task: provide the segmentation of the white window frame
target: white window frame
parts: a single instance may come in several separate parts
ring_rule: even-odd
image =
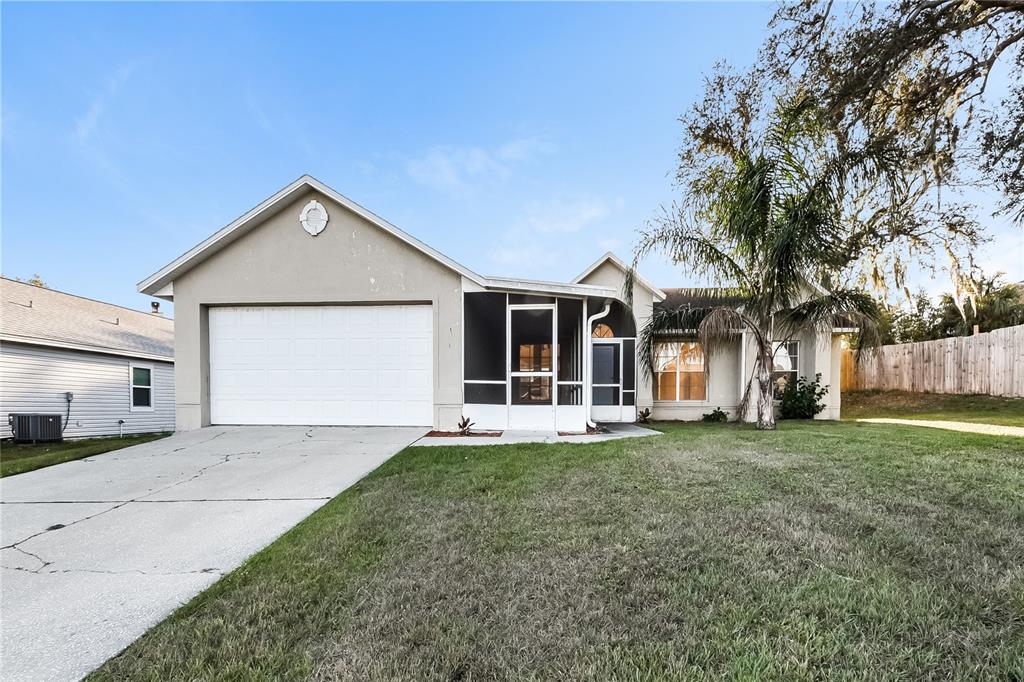
[[[129,402],[130,412],[150,412],[154,411],[155,399],[155,375],[154,364],[146,363],[129,362]],[[141,388],[148,388],[150,391],[150,406],[136,406],[134,403],[134,390],[136,387]],[[148,387],[134,384],[134,371],[136,368],[141,369],[145,369],[149,371],[150,383]]]
[[[697,373],[695,372],[682,369],[679,359],[679,351],[677,350],[676,356],[675,383],[676,399],[655,399],[654,403],[669,404],[676,404],[683,403],[693,405],[705,404],[709,403],[708,394],[708,371],[707,367],[708,357],[702,346],[696,340],[683,338],[684,339],[665,340],[656,342],[660,344],[672,344],[693,343],[699,345],[702,352],[703,362],[704,387],[705,399],[686,399],[680,398],[682,385],[681,376],[685,373]]]
[[[772,345],[772,362],[773,366],[771,374],[773,400],[776,404],[781,402],[781,399],[774,396],[774,375],[777,373],[788,373],[792,372],[794,375],[794,381],[798,380],[800,376],[800,360],[802,352],[800,339],[792,339],[788,341],[774,341]],[[795,354],[786,353],[788,357],[795,358],[794,367],[792,370],[774,370],[774,361],[778,351],[784,344],[795,344]]]

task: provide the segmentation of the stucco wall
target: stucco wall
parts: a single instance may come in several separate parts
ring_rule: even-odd
[[[816,374],[821,373],[821,383],[829,388],[827,395],[822,399],[825,409],[814,418],[836,420],[840,418],[841,408],[840,366],[841,360],[841,336],[832,334],[817,334],[810,331],[796,337],[800,344],[798,367],[798,375],[812,380]],[[746,359],[746,376],[750,376],[753,370],[753,342],[748,339]],[[748,409],[748,419],[752,421],[756,420],[756,394],[753,394]]]
[[[453,428],[461,414],[462,394],[461,371],[461,276],[321,194],[310,191],[173,282],[175,310],[175,361],[177,429],[189,430],[210,424],[209,389],[208,306],[220,304],[269,305],[273,304],[430,303],[434,309],[434,416],[436,428]],[[313,238],[299,225],[298,216],[303,206],[313,197],[323,204],[331,218],[325,230]]]

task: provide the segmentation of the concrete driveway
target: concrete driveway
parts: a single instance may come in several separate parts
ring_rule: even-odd
[[[0,480],[0,558],[2,565],[2,655],[0,677],[5,680],[77,680],[120,651],[164,617],[424,433],[421,428],[269,427],[212,427]]]

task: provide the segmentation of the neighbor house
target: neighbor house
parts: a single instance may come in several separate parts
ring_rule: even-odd
[[[64,421],[64,438],[72,438],[174,430],[175,394],[173,371],[173,322],[157,312],[146,313],[4,278],[0,282],[0,415],[6,420],[14,413],[59,414]]]
[[[697,419],[717,406],[734,414],[754,361],[750,340],[738,335],[734,346],[710,357],[684,331],[659,343],[652,377],[637,360],[637,334],[657,306],[686,304],[707,295],[700,291],[659,288],[640,276],[634,279],[631,308],[623,295],[627,269],[620,259],[607,253],[570,283],[481,276],[307,175],[298,179],[140,283],[140,292],[174,301],[176,319],[175,368],[178,429],[189,430],[213,424],[418,425],[450,430],[464,416],[486,429],[535,429],[582,432],[590,422],[633,422],[639,410],[650,408],[657,419]],[[839,418],[839,336],[830,333],[801,337],[778,349],[778,380],[819,374],[831,388],[822,418]]]

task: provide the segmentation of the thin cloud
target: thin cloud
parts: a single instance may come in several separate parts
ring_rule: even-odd
[[[467,193],[478,184],[504,180],[512,174],[514,166],[527,162],[543,154],[550,153],[554,147],[535,138],[525,138],[504,143],[493,149],[476,146],[436,146],[429,149],[421,156],[406,160],[405,170],[413,181],[436,190],[458,195]]]
[[[526,205],[521,216],[505,234],[502,243],[488,253],[489,261],[514,274],[540,274],[548,278],[554,277],[564,263],[573,261],[580,251],[581,244],[595,244],[595,237],[587,234],[611,216],[622,204],[621,199],[610,202],[603,199],[588,197],[569,199],[561,197],[542,202],[534,202]],[[606,250],[618,244],[617,240],[607,238],[596,242]]]
[[[129,79],[136,69],[135,65],[130,64],[120,66],[107,78],[101,91],[90,102],[85,112],[74,121],[74,136],[78,143],[83,144],[89,141],[93,137],[108,106],[109,102]]]
[[[579,232],[589,226],[606,218],[610,212],[608,204],[601,199],[582,199],[570,201],[562,199],[554,199],[542,204],[535,202],[527,205],[525,223],[527,227],[540,233],[549,233],[553,232],[572,233]]]
[[[537,157],[550,154],[555,151],[554,145],[535,137],[527,137],[505,143],[496,149],[496,157],[505,162],[516,162],[527,161]]]

